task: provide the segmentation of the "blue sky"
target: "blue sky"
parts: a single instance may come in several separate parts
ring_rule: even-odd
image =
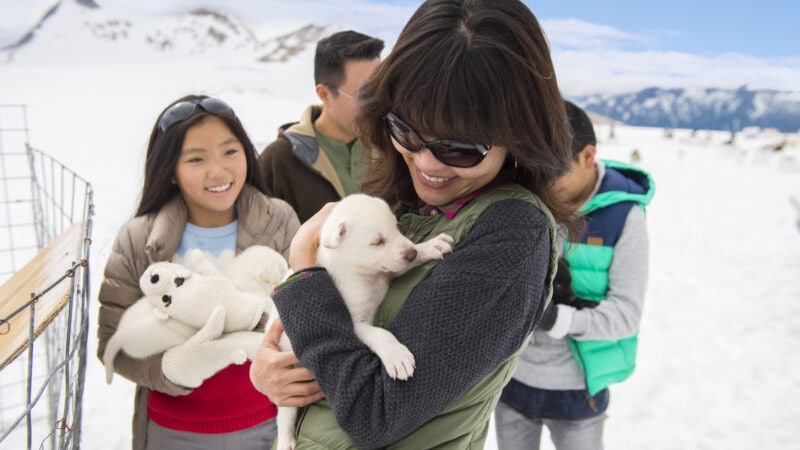
[[[609,26],[651,41],[652,48],[663,51],[678,51],[703,55],[713,55],[730,52],[741,53],[765,58],[784,57],[800,57],[800,2],[789,0],[734,1],[730,0],[678,0],[662,1],[632,0],[610,0],[603,2],[591,0],[558,0],[538,1],[526,0],[527,4],[540,20],[573,18],[586,22]]]
[[[540,20],[549,40],[562,89],[573,95],[597,92],[627,92],[648,87],[711,87],[734,88],[744,85],[757,89],[776,89],[800,92],[800,1],[763,0],[746,5],[736,1],[708,0],[637,1],[626,0],[598,2],[590,0],[524,0]],[[144,0],[94,0],[107,12],[118,18],[130,19],[137,23],[203,6],[231,13],[243,21],[262,39],[268,39],[312,23],[340,29],[355,29],[383,38],[390,49],[403,25],[421,2],[405,0]],[[0,0],[0,46],[10,44],[33,25],[56,0]]]
[[[727,0],[677,0],[665,1],[609,0],[602,2],[591,0],[550,0],[544,1],[524,0],[540,20],[574,19],[591,24],[610,27],[629,38],[617,40],[617,45],[633,50],[678,51],[701,55],[715,55],[731,52],[765,58],[800,57],[800,2],[788,0],[761,0],[757,2],[744,2]],[[43,13],[55,0],[0,0],[0,39],[6,40],[23,31]],[[132,10],[160,12],[192,5],[212,4],[232,5],[236,8],[259,8],[251,4],[268,4],[272,2],[174,0],[166,2],[158,0],[142,0],[135,2],[116,0],[95,0],[102,6],[117,9],[127,8]],[[398,0],[372,0],[372,2],[395,5],[410,11],[420,1]],[[359,2],[341,1],[333,2],[347,15],[348,5],[358,6]],[[299,0],[290,2],[295,7],[304,3],[317,3]]]
[[[572,19],[599,26],[611,27],[620,36],[615,45],[630,50],[676,51],[708,56],[726,53],[738,53],[764,58],[800,57],[800,2],[792,0],[733,1],[729,0],[676,0],[666,1],[608,0],[601,3],[594,0],[552,0],[544,1],[524,0],[542,22],[559,19]],[[0,42],[10,40],[31,25],[56,0],[0,0]],[[145,0],[134,2],[115,0],[95,0],[99,5],[117,10],[125,8],[142,12],[160,12],[192,5],[228,5],[240,3],[239,8],[253,9],[254,4],[268,5],[270,1],[248,2],[205,0],[173,0],[168,2]],[[421,2],[405,0],[370,0],[370,2],[395,5],[409,11]],[[348,5],[357,6],[359,2],[345,1],[334,2],[341,11],[353,11]],[[315,2],[297,0],[289,3],[296,5]]]

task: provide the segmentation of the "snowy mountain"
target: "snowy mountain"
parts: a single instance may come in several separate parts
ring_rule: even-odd
[[[91,0],[62,0],[51,7],[32,28],[13,44],[1,49],[7,56],[8,61],[14,60],[18,53],[34,53],[47,45],[49,52],[55,55],[60,53],[65,49],[78,50],[78,43],[89,41],[101,46],[108,42],[120,42],[128,39],[132,25],[130,21],[116,18],[102,10],[98,4]]]
[[[308,48],[312,48],[316,41],[331,31],[324,27],[308,25],[276,37],[262,40],[245,24],[231,13],[204,8],[200,8],[156,18],[122,18],[91,0],[60,0],[23,36],[13,44],[0,50],[0,60],[9,63],[19,62],[52,63],[97,62],[185,58],[220,57],[247,62],[285,61]]]
[[[261,62],[268,62],[277,61],[284,62],[306,49],[310,43],[314,43],[330,32],[326,28],[313,25],[307,25],[294,32],[279,36],[262,45],[262,54],[257,60]]]
[[[632,93],[617,95],[589,95],[573,98],[575,102],[583,106],[590,111],[598,113],[631,125],[656,127],[727,130],[738,131],[745,127],[754,126],[765,128],[776,128],[782,131],[794,132],[800,129],[800,91],[790,92],[771,90],[749,90],[746,85],[736,89],[707,88],[703,89],[665,89],[653,87]]]
[[[94,65],[107,62],[182,61],[210,62],[227,61],[259,71],[263,63],[285,63],[304,52],[313,50],[315,42],[333,31],[335,26],[325,27],[298,23],[292,26],[276,16],[270,19],[270,26],[253,22],[269,38],[261,38],[244,21],[229,11],[199,8],[162,16],[122,17],[92,0],[60,0],[13,45],[0,50],[0,62],[43,65],[76,64]],[[737,130],[750,126],[793,132],[800,129],[800,91],[754,90],[742,85],[739,89],[705,88],[668,88],[652,87],[633,93],[600,93],[602,86],[594,93],[573,97],[566,88],[565,94],[586,109],[630,125],[698,129]],[[572,73],[568,65],[561,68],[567,80]],[[239,11],[240,16],[247,18],[246,13]],[[573,86],[583,85],[578,81]]]
[[[253,52],[261,45],[254,33],[243,24],[235,18],[226,14],[206,9],[196,9],[191,11],[163,18],[155,29],[146,32],[145,41],[157,51],[177,54],[200,55],[217,52]]]

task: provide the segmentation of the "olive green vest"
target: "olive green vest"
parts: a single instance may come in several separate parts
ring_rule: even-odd
[[[437,416],[410,434],[386,448],[415,450],[426,449],[482,449],[489,430],[489,421],[502,389],[514,373],[519,357],[528,344],[528,337],[518,350],[491,373],[470,388]],[[442,214],[423,216],[415,214],[404,214],[399,220],[401,231],[416,244],[446,232],[454,238],[456,244],[465,238],[482,212],[494,202],[507,199],[518,199],[531,203],[543,212],[550,221],[551,254],[548,278],[548,303],[552,293],[552,280],[556,267],[555,223],[548,209],[533,193],[515,184],[506,184],[492,188],[473,199],[451,219]],[[297,429],[297,449],[357,449],[350,438],[338,425],[328,402],[323,400],[308,407],[299,415]],[[398,314],[413,289],[428,276],[439,261],[431,261],[412,270],[394,280],[374,320],[377,326],[386,327]]]

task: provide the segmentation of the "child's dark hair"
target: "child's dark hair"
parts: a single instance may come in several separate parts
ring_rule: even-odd
[[[247,167],[246,183],[264,192],[257,162],[257,153],[243,126],[231,109],[229,113],[211,113],[200,107],[196,107],[187,118],[173,123],[162,132],[161,126],[162,116],[175,105],[183,102],[198,103],[208,96],[190,95],[174,101],[159,114],[151,133],[146,153],[144,181],[136,216],[144,215],[157,212],[168,202],[180,193],[178,186],[173,182],[177,163],[187,131],[210,116],[221,119],[242,145],[245,152]]]
[[[565,101],[566,110],[572,133],[572,155],[573,159],[577,158],[581,151],[588,145],[596,145],[596,137],[591,120],[585,111],[570,101]]]

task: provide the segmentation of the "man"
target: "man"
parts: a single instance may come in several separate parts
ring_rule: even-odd
[[[342,31],[319,41],[316,48],[314,74],[317,94],[323,105],[308,106],[299,122],[283,126],[277,139],[266,147],[259,157],[259,165],[264,178],[267,193],[290,203],[297,213],[303,223],[326,203],[336,201],[359,190],[359,182],[369,165],[369,152],[358,138],[355,121],[358,105],[356,98],[360,84],[371,76],[380,63],[380,54],[384,46],[383,41],[354,31]]]
[[[539,449],[542,426],[547,426],[557,450],[602,449],[603,423],[609,400],[608,384],[624,381],[634,370],[638,328],[643,307],[648,269],[648,240],[644,209],[654,194],[653,181],[647,173],[638,168],[617,162],[596,159],[596,139],[591,121],[585,112],[570,102],[565,104],[573,134],[573,170],[556,181],[556,190],[574,209],[585,215],[586,223],[579,238],[558,244],[563,254],[554,285],[553,298],[520,361],[514,376],[504,390],[496,410],[499,449]]]

